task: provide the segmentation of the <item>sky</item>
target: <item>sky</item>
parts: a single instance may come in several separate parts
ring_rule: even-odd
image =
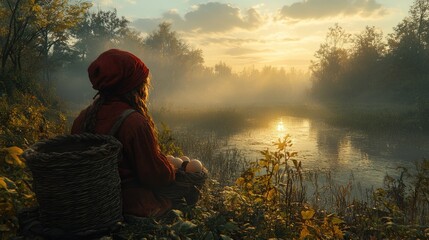
[[[337,23],[349,33],[358,34],[364,30],[366,26],[374,26],[382,31],[385,36],[408,15],[408,10],[415,0],[268,0],[220,0],[216,1],[190,0],[158,0],[154,1],[126,0],[98,0],[92,1],[94,9],[107,10],[117,9],[119,16],[123,16],[129,20],[132,27],[144,34],[149,33],[156,29],[158,24],[164,21],[171,22],[173,30],[192,48],[202,50],[206,66],[213,66],[219,62],[223,62],[233,67],[235,72],[246,67],[254,67],[258,68],[269,65],[279,67],[307,70],[316,52],[324,41],[328,28]]]

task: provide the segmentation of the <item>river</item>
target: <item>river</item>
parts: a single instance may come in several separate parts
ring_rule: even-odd
[[[238,148],[248,160],[255,160],[261,157],[260,150],[269,149],[274,151],[273,141],[290,134],[293,145],[289,150],[298,152],[297,160],[301,161],[304,171],[318,170],[320,172],[330,173],[336,184],[346,184],[352,179],[354,183],[359,183],[362,189],[383,187],[383,178],[388,174],[395,177],[399,176],[400,171],[397,167],[405,167],[411,171],[415,169],[415,163],[429,157],[429,137],[420,133],[388,132],[373,134],[329,125],[320,120],[282,115],[277,115],[268,120],[250,119],[254,121],[265,121],[264,124],[256,124],[249,128],[243,128],[228,134],[222,134],[222,138],[227,138],[227,145],[223,148]]]
[[[338,182],[345,184],[352,177],[366,188],[382,186],[384,177],[387,174],[398,177],[399,172],[398,167],[404,167],[411,170],[415,169],[415,162],[429,157],[429,138],[419,133],[396,133],[370,134],[353,130],[331,126],[320,121],[297,117],[285,116],[278,116],[270,121],[264,126],[235,133],[229,137],[228,146],[240,149],[248,159],[256,159],[260,157],[259,151],[267,148],[275,150],[272,142],[289,134],[293,144],[290,150],[299,152],[296,158],[302,162],[304,170],[319,170],[323,172],[330,171]]]

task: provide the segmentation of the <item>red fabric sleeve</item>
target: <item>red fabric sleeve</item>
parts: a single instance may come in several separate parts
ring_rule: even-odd
[[[74,121],[72,125],[71,132],[71,134],[78,134],[84,132],[82,130],[84,119],[85,114],[86,116],[86,111],[89,109],[84,109],[78,116]]]
[[[175,173],[174,168],[161,152],[157,143],[155,134],[151,129],[147,120],[140,113],[133,113],[125,120],[119,131],[118,137],[123,144],[124,157],[129,161],[131,166],[137,175],[136,177],[142,185],[152,189],[167,185],[175,180]]]

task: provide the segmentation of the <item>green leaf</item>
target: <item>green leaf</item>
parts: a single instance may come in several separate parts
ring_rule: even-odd
[[[339,218],[335,217],[333,217],[331,221],[333,224],[337,225],[343,223],[344,221]]]
[[[187,232],[197,227],[197,225],[189,221],[177,221],[172,227],[174,230],[180,233],[181,232]]]
[[[172,209],[170,212],[170,214],[179,219],[181,219],[183,216],[183,212],[179,210],[175,209]]]
[[[226,235],[221,234],[220,236],[222,240],[234,240],[232,238]]]
[[[233,222],[227,222],[224,226],[224,230],[228,232],[233,232],[239,230],[239,227]]]
[[[214,235],[211,231],[209,232],[205,235],[204,240],[214,240],[215,239]]]

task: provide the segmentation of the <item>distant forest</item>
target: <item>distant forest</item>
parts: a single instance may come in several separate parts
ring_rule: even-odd
[[[383,33],[375,27],[366,27],[361,33],[354,35],[349,34],[341,27],[337,25],[330,28],[327,34],[326,39],[315,54],[316,60],[312,62],[311,68],[313,81],[312,93],[315,98],[324,101],[335,101],[353,103],[395,103],[410,104],[428,102],[429,96],[429,0],[416,0],[409,11],[409,15],[393,29],[393,33],[384,38]]]
[[[393,33],[386,36],[374,26],[368,26],[359,34],[351,35],[337,24],[329,28],[325,41],[316,53],[309,72],[267,66],[261,69],[246,68],[239,72],[233,72],[231,67],[221,61],[213,67],[204,66],[203,51],[193,48],[181,39],[169,23],[162,23],[156,30],[145,36],[131,28],[127,19],[117,15],[116,11],[90,11],[91,3],[64,0],[42,1],[16,0],[2,0],[0,4],[0,47],[1,51],[0,82],[0,94],[13,97],[16,92],[30,94],[48,104],[56,103],[60,93],[62,99],[68,102],[81,103],[85,100],[89,101],[94,94],[87,78],[86,68],[100,53],[109,48],[118,48],[130,51],[140,57],[150,68],[152,76],[151,102],[162,104],[188,103],[211,104],[224,104],[229,102],[237,104],[257,104],[263,102],[270,104],[291,103],[309,99],[319,103],[340,102],[350,104],[413,104],[427,107],[429,98],[429,0],[416,0],[409,10],[409,15],[393,29]]]

